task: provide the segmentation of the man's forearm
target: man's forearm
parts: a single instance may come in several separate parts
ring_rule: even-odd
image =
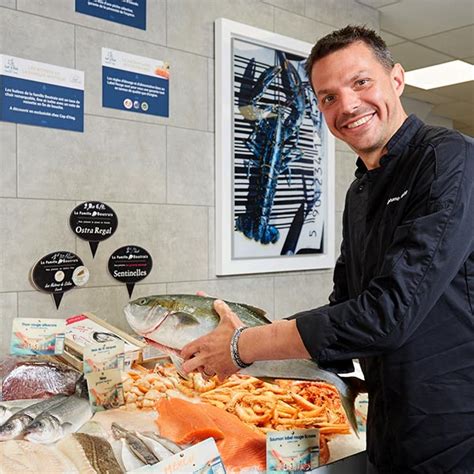
[[[243,362],[250,363],[259,360],[306,359],[310,359],[310,355],[306,349],[300,336],[297,328],[295,320],[279,320],[267,325],[249,328],[242,332],[239,340],[238,347],[239,355]]]

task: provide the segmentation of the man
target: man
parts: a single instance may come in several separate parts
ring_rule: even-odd
[[[209,375],[228,376],[241,366],[262,359],[312,358],[324,365],[359,357],[365,375],[369,394],[367,446],[370,473],[473,473],[474,466],[474,141],[454,131],[427,126],[414,116],[407,117],[400,102],[404,86],[404,72],[400,64],[394,64],[383,40],[374,32],[362,27],[346,27],[323,38],[315,45],[307,61],[307,70],[322,113],[331,132],[346,143],[358,154],[356,178],[348,190],[343,220],[343,241],[334,272],[334,286],[329,305],[300,313],[267,326],[237,330],[242,324],[223,302],[217,301],[214,307],[221,317],[221,324],[211,333],[183,348],[184,370],[199,369]]]

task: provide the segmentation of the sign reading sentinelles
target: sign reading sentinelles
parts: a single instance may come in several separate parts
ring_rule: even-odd
[[[141,247],[133,245],[127,245],[116,250],[109,259],[108,266],[109,271],[113,278],[123,283],[126,283],[129,295],[131,297],[135,283],[147,277],[152,268],[152,257],[146,250]]]

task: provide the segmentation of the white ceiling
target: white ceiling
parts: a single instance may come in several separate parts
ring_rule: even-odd
[[[401,63],[406,71],[459,59],[474,64],[474,0],[356,0],[357,2],[376,9],[380,12],[380,20],[381,34],[392,52],[396,61]],[[474,81],[433,89],[427,91],[407,85],[403,96],[425,102],[431,105],[431,114],[452,119],[454,127],[467,134],[474,136]]]

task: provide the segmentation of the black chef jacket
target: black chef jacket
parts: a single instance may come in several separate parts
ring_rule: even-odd
[[[367,170],[360,158],[357,163],[356,178],[348,190],[343,219],[343,241],[334,272],[334,288],[329,305],[295,315],[299,332],[309,353],[324,366],[332,361],[359,358],[367,382],[369,397],[367,436],[367,457],[380,473],[474,473],[474,140],[454,131],[424,125],[417,117],[411,115],[391,139],[377,169]]]

